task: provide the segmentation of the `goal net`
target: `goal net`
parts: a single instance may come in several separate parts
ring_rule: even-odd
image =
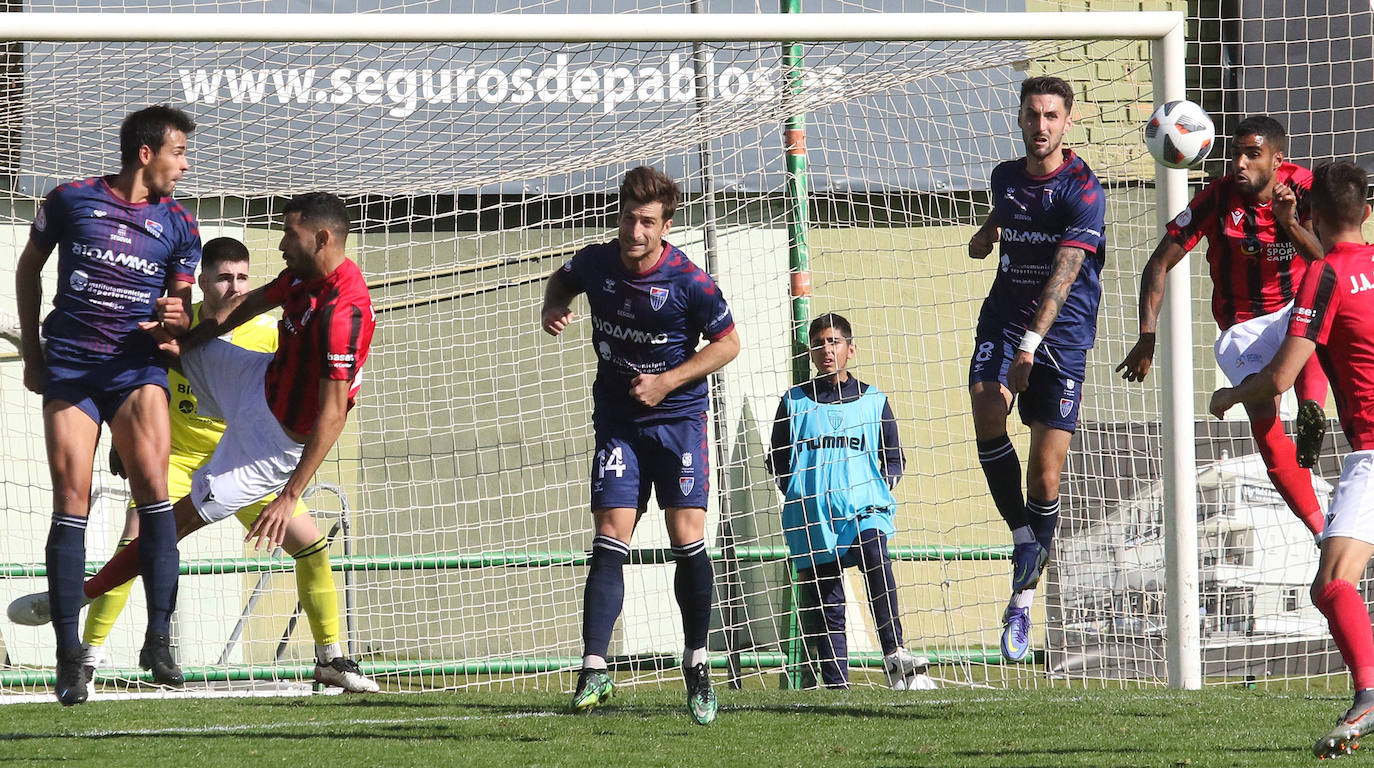
[[[536,325],[545,279],[579,248],[613,238],[617,182],[628,168],[649,163],[678,178],[687,196],[668,239],[715,276],[735,312],[744,350],[714,381],[707,543],[715,562],[716,602],[711,644],[718,679],[809,681],[781,528],[779,495],[762,462],[778,398],[807,366],[793,341],[810,316],[833,310],[855,323],[858,375],[890,395],[907,458],[893,545],[906,646],[936,663],[931,674],[945,684],[1025,686],[1086,679],[1164,682],[1160,404],[1155,387],[1124,384],[1110,371],[1135,338],[1138,271],[1158,237],[1155,173],[1138,132],[1155,99],[1148,40],[883,40],[885,20],[872,16],[870,42],[686,42],[478,43],[9,41],[0,56],[0,261],[12,269],[41,196],[59,182],[117,169],[117,124],[127,112],[155,102],[185,107],[196,119],[190,171],[177,188],[207,237],[231,234],[250,245],[257,280],[277,273],[280,205],[294,193],[328,189],[349,199],[358,226],[349,250],[370,281],[379,324],[358,405],[308,504],[335,537],[332,551],[350,655],[387,687],[405,689],[493,686],[569,689],[580,660],[581,595],[590,541],[591,384],[596,370],[585,313],[557,340]],[[1079,434],[1066,471],[1061,551],[1035,611],[1034,664],[1003,665],[996,650],[1009,579],[1009,538],[978,468],[966,391],[975,317],[999,264],[968,260],[966,241],[988,210],[991,167],[1024,152],[1014,120],[1019,83],[1033,73],[1065,76],[1078,94],[1069,141],[1106,186],[1109,237],[1098,345],[1091,353]],[[1209,679],[1232,680],[1283,657],[1282,676],[1325,672],[1330,650],[1304,591],[1312,553],[1239,442],[1199,466],[1203,525],[1204,647],[1231,647],[1248,662],[1208,667]],[[182,542],[184,575],[172,633],[177,656],[192,681],[294,681],[310,677],[312,638],[297,608],[289,559],[246,550],[237,524],[225,521]],[[51,499],[38,397],[25,393],[16,355],[0,355],[0,499],[7,513],[0,601],[45,588],[41,565]],[[624,609],[611,648],[618,681],[675,682],[682,638],[661,511],[652,506],[635,535]],[[3,624],[0,691],[45,691],[53,652],[52,630]],[[87,545],[93,568],[111,554],[128,497],[100,451]],[[856,682],[881,683],[878,646],[860,577],[849,575],[848,635]],[[136,588],[97,678],[108,686],[133,685],[144,611]],[[1281,545],[1285,567],[1239,571],[1238,552],[1272,553]],[[782,126],[801,116],[805,128],[787,143],[806,162],[788,165]],[[1013,437],[1024,460],[1026,434],[1013,417]]]

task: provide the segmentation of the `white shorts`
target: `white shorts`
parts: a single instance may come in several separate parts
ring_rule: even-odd
[[[1274,357],[1287,334],[1292,303],[1280,310],[1236,324],[1222,333],[1215,343],[1214,352],[1219,365],[1233,386],[1237,386],[1247,377],[1262,370]]]
[[[181,359],[182,368],[196,393],[199,413],[220,418],[226,422],[226,431],[208,462],[193,473],[191,497],[199,515],[208,523],[216,522],[257,501],[282,489],[299,463],[304,446],[288,436],[267,405],[264,391],[265,373],[273,355],[243,349],[223,339],[215,339],[184,354]]]
[[[1338,485],[1328,511],[1322,538],[1349,537],[1374,545],[1374,450],[1365,450],[1349,453],[1344,460]]]

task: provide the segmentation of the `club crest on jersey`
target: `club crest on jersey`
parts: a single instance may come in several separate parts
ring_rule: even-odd
[[[681,477],[679,480],[679,485],[681,493],[685,496],[690,494],[694,484],[694,478],[690,477]]]
[[[651,287],[650,292],[651,308],[656,311],[662,308],[666,302],[669,294],[669,290],[661,287]]]
[[[827,419],[832,429],[837,429],[843,426],[843,414],[838,410],[831,409],[827,413]]]
[[[1059,407],[1061,416],[1061,418],[1067,418],[1074,406],[1074,400],[1068,397],[1060,399]]]
[[[162,225],[158,222],[149,219],[145,219],[144,226],[146,230],[156,238],[161,238],[163,231]]]

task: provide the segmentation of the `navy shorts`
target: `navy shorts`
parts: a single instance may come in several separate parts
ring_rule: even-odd
[[[58,400],[68,402],[80,409],[98,424],[110,421],[131,393],[145,385],[154,384],[168,392],[167,370],[165,366],[148,357],[141,356],[135,359],[118,358],[94,365],[78,365],[59,360],[48,359],[48,377],[43,390],[43,405]]]
[[[1060,349],[1045,341],[1037,350],[1027,389],[1015,397],[1022,422],[1027,425],[1038,422],[1052,428],[1072,432],[1076,429],[1086,369],[1087,349]],[[969,384],[996,381],[1006,387],[1008,371],[1020,343],[1021,333],[1019,329],[993,329],[989,331],[980,327],[975,342],[975,351],[970,365]]]
[[[617,422],[595,424],[596,449],[591,468],[591,506],[593,510],[616,508],[646,509],[652,487],[662,508],[687,507],[706,508],[709,491],[709,469],[706,413],[694,416],[645,424]]]

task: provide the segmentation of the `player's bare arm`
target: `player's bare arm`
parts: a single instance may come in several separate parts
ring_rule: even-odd
[[[1297,249],[1309,262],[1323,258],[1324,252],[1317,237],[1310,228],[1301,224],[1297,216],[1297,197],[1293,189],[1285,184],[1277,184],[1274,188],[1272,202],[1272,211],[1277,225],[1294,244]]]
[[[566,285],[555,271],[549,278],[541,311],[541,328],[551,336],[558,336],[572,321],[574,317],[570,304],[577,294]]]
[[[228,301],[224,310],[228,314],[221,317],[205,317],[192,329],[178,338],[159,345],[163,350],[173,354],[178,354],[231,331],[276,306],[265,297],[267,286],[263,286],[242,295],[241,299]],[[140,327],[151,325],[144,323]],[[150,324],[155,327],[156,323]]]
[[[297,503],[308,488],[315,474],[343,431],[348,414],[348,399],[351,382],[347,380],[322,379],[320,383],[320,409],[311,432],[305,441],[301,457],[295,470],[276,498],[265,507],[244,538],[246,542],[256,539],[255,548],[274,548],[282,542]]]
[[[1235,404],[1270,402],[1281,393],[1292,387],[1298,375],[1316,349],[1316,343],[1309,339],[1297,336],[1287,336],[1273,359],[1260,372],[1248,377],[1238,386],[1218,389],[1213,393],[1208,411],[1219,419]]]
[[[982,259],[989,255],[1000,236],[1000,231],[993,221],[992,214],[989,214],[979,229],[971,238],[968,245],[969,257],[975,259]]]
[[[17,263],[16,278],[17,309],[21,331],[21,353],[24,365],[23,380],[25,388],[41,395],[46,376],[46,368],[40,342],[40,309],[42,301],[41,272],[56,245],[43,247],[30,238]]]
[[[1149,258],[1142,272],[1138,303],[1139,335],[1135,344],[1115,370],[1122,373],[1122,378],[1128,381],[1143,381],[1151,367],[1155,349],[1158,320],[1165,292],[1167,273],[1184,258],[1187,252],[1179,242],[1166,235],[1161,240]]]
[[[630,393],[637,402],[650,407],[656,406],[669,394],[683,385],[706,377],[722,368],[738,355],[740,348],[740,340],[737,329],[733,329],[725,336],[710,342],[680,365],[661,374],[641,374],[632,379]]]
[[[191,283],[174,280],[169,282],[166,296],[160,297],[156,300],[156,315],[161,327],[174,337],[181,336],[189,330],[191,324],[190,307],[192,306]]]
[[[1082,249],[1075,247],[1060,247],[1056,251],[1050,274],[1038,300],[1036,314],[1028,330],[1042,337],[1047,333],[1053,325],[1078,275],[1087,253]],[[1030,371],[1034,361],[1034,353],[1019,348],[1007,373],[1008,389],[1015,394],[1025,391],[1029,384]]]

